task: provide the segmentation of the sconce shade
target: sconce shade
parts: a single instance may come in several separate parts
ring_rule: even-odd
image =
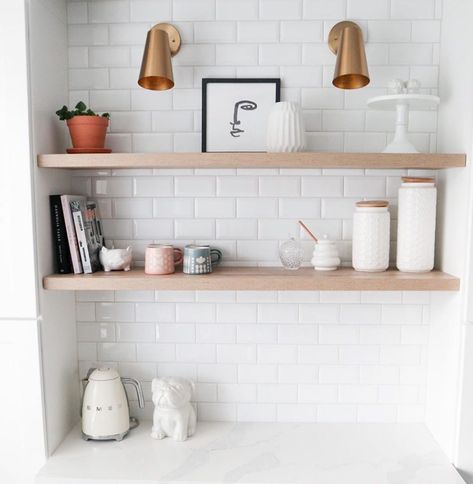
[[[335,87],[343,89],[356,89],[364,87],[370,82],[362,32],[359,26],[353,22],[345,21],[337,24],[333,27],[329,35],[329,44],[330,48],[337,56],[336,64],[332,83]]]
[[[153,90],[166,90],[171,89],[174,85],[171,57],[177,53],[180,47],[180,37],[178,31],[172,25],[166,24],[158,24],[148,31],[147,36],[138,83],[142,88]]]

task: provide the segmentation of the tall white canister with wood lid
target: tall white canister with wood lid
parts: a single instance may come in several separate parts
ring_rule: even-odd
[[[354,215],[353,224],[352,266],[356,271],[371,272],[378,272],[387,270],[389,263],[390,229],[390,215],[388,209],[388,201],[383,200],[357,201]]]
[[[434,178],[408,177],[403,177],[399,191],[398,228],[397,241],[397,256],[396,265],[399,270],[405,272],[427,272],[432,270],[434,266],[436,215],[437,192]]]

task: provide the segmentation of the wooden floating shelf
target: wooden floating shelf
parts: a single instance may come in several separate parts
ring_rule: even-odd
[[[374,290],[379,291],[459,291],[460,279],[439,271],[424,273],[403,273],[393,269],[386,272],[370,273],[357,272],[350,268],[344,268],[331,272],[318,272],[311,268],[302,268],[297,271],[287,271],[282,268],[268,267],[219,267],[212,274],[202,275],[190,275],[179,272],[169,275],[158,276],[154,275],[146,275],[142,269],[135,269],[128,272],[101,272],[85,275],[49,275],[42,280],[44,288],[50,290],[211,290],[295,291],[297,290],[352,291]]]
[[[203,169],[218,168],[343,168],[354,169],[358,168],[375,169],[438,169],[460,167],[464,167],[466,163],[466,154],[392,153],[333,153],[321,152],[277,153],[199,153],[192,153],[122,153],[100,154],[48,154],[38,155],[38,166],[44,168],[99,169],[172,168],[199,168]]]

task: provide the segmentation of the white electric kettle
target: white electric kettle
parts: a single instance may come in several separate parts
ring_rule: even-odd
[[[84,386],[82,408],[82,436],[84,440],[122,440],[131,428],[135,428],[139,423],[137,419],[130,416],[128,399],[123,384],[130,384],[134,386],[136,391],[140,408],[144,408],[144,399],[140,383],[136,380],[131,378],[121,378],[117,371],[109,368],[90,368],[86,378],[82,381]]]

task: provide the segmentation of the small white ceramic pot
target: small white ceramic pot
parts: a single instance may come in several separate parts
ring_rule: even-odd
[[[313,256],[311,262],[315,270],[320,271],[332,271],[337,269],[341,262],[335,242],[324,238],[316,243],[314,247]]]
[[[267,131],[267,152],[296,152],[304,150],[305,142],[305,132],[302,111],[299,105],[294,102],[279,102],[274,104],[269,115]]]

